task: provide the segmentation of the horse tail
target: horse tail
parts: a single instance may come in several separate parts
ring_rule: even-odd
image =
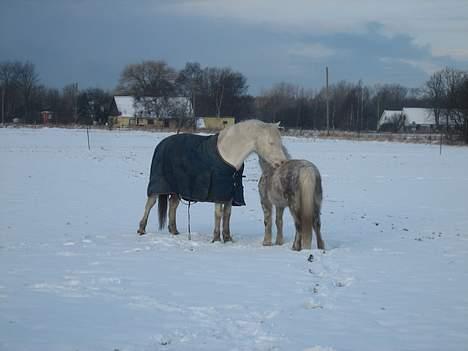
[[[316,178],[316,184],[314,194],[314,222],[318,222],[318,225],[320,229],[320,215],[322,202],[323,194],[322,186],[321,177],[319,173],[317,173]],[[314,228],[315,230],[315,225]]]
[[[167,220],[167,213],[168,195],[166,194],[161,194],[159,195],[158,196],[158,204],[159,224],[159,229],[161,230],[165,227]]]
[[[317,222],[320,226],[320,213],[322,198],[322,191],[320,174],[318,172],[315,167],[304,167],[300,169],[299,178],[299,182],[301,201],[300,211],[301,225],[301,245],[302,249],[311,249],[313,228],[316,229]]]
[[[323,195],[322,187],[321,176],[317,168],[314,167],[313,169],[315,176],[314,202],[313,223],[313,227],[317,240],[317,245],[319,249],[325,249],[325,245],[322,239],[321,234],[321,210]]]

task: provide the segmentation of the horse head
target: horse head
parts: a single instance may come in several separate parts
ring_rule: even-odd
[[[288,155],[283,146],[279,129],[279,123],[263,123],[260,128],[255,139],[255,152],[264,160],[269,164],[275,168],[279,167],[288,159]]]

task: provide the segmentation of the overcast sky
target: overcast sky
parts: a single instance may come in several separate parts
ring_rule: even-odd
[[[468,70],[468,0],[394,0],[388,1],[344,0],[137,0],[0,0],[0,62],[8,60],[28,60],[35,64],[43,84],[60,88],[69,83],[78,82],[81,88],[91,87],[114,88],[124,65],[150,59],[162,59],[178,70],[188,62],[198,62],[203,66],[231,67],[247,76],[250,94],[257,94],[276,83],[284,81],[310,88],[319,88],[323,85],[325,66],[329,66],[331,83],[341,80],[356,82],[361,78],[365,84],[386,83],[398,83],[410,87],[420,87],[431,73],[446,66]]]

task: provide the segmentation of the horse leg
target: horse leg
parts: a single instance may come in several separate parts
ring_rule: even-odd
[[[313,220],[313,228],[315,232],[317,240],[317,243],[318,249],[323,250],[325,250],[325,245],[321,235],[321,225],[320,214],[317,215],[319,216],[315,216]]]
[[[220,228],[221,218],[223,210],[222,203],[215,203],[215,223],[212,242],[220,241]]]
[[[276,224],[277,232],[275,245],[281,245],[284,243],[283,236],[283,219],[284,207],[281,207],[277,206],[276,209]]]
[[[294,241],[293,246],[293,250],[300,251],[302,248],[302,230],[301,219],[297,209],[296,210],[293,206],[289,206],[291,214],[293,217],[295,225],[296,232]]]
[[[178,206],[180,202],[180,197],[176,194],[172,194],[169,199],[169,222],[168,229],[171,234],[176,235],[180,233],[177,229],[176,220],[176,211]]]
[[[296,232],[292,249],[296,251],[301,251],[301,236],[300,232],[296,229]]]
[[[139,228],[137,231],[138,234],[143,235],[146,233],[146,227],[149,214],[152,208],[155,204],[157,199],[157,195],[152,195],[147,198],[147,200],[143,216],[139,224]]]
[[[223,236],[223,240],[225,243],[233,240],[230,234],[230,220],[232,208],[232,203],[230,200],[229,202],[225,202],[223,205],[223,230],[222,232]]]
[[[272,203],[268,200],[265,198],[261,198],[261,203],[264,214],[264,225],[265,227],[263,245],[266,246],[271,246],[272,244]]]

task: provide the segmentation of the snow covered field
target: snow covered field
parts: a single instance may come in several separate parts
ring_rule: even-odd
[[[82,351],[87,350],[300,350],[318,351],[343,350],[468,350],[468,148],[445,147],[439,156],[439,146],[283,138],[293,157],[309,159],[319,167],[323,176],[324,202],[322,214],[323,234],[328,250],[292,252],[293,225],[289,213],[285,213],[285,246],[262,247],[263,221],[257,190],[259,169],[255,156],[247,159],[244,183],[247,206],[233,209],[232,232],[235,242],[227,244],[210,244],[214,216],[212,204],[197,204],[191,208],[192,241],[187,240],[187,206],[180,205],[178,216],[179,228],[183,233],[177,237],[157,230],[156,211],[151,214],[147,236],[137,237],[136,229],[143,210],[150,162],[155,145],[167,134],[127,131],[91,131],[91,151],[87,150],[86,131],[57,129],[0,129],[0,350]]]

